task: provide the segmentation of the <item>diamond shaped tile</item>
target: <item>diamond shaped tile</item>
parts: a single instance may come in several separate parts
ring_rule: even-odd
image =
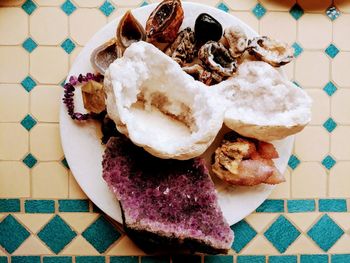
[[[61,162],[67,169],[71,169],[70,168],[66,159],[67,158],[63,158],[61,161]]]
[[[30,235],[30,234],[12,215],[8,215],[1,223],[0,221],[0,245],[9,253],[13,253]]]
[[[29,92],[37,85],[35,81],[29,76],[27,76],[21,83],[21,84],[27,92]]]
[[[323,125],[323,126],[327,131],[331,133],[336,127],[337,125],[335,121],[331,118],[329,118]]]
[[[108,17],[115,9],[115,8],[109,1],[105,1],[100,7],[101,8],[99,8],[104,15]]]
[[[281,253],[285,252],[290,245],[295,241],[300,234],[300,231],[282,215],[277,218],[277,219],[267,230],[264,234],[266,238],[270,241],[277,250]]]
[[[294,57],[296,58],[303,52],[303,48],[297,43],[295,42],[292,46],[294,49]]]
[[[260,19],[265,15],[266,11],[266,10],[259,2],[253,9],[252,11],[255,16],[259,19]]]
[[[330,96],[331,96],[337,91],[337,87],[331,82],[328,82],[324,88],[322,89]]]
[[[238,253],[256,236],[257,232],[244,220],[243,220],[230,227],[235,232],[235,239],[232,248]]]
[[[76,6],[69,0],[66,0],[61,6],[61,8],[63,11],[64,12],[69,16],[70,15],[76,10]]]
[[[296,3],[290,10],[291,11],[289,11],[291,15],[292,15],[294,19],[298,20],[304,13],[303,9],[301,8],[299,4]]]
[[[333,21],[337,18],[339,17],[340,13],[340,11],[334,6],[330,6],[326,11],[326,15]]]
[[[335,243],[344,233],[344,231],[326,214],[325,213],[318,221],[307,233],[315,242],[319,247],[325,251],[328,251]]]
[[[146,1],[143,1],[140,6],[142,7],[147,5],[150,4]]]
[[[327,155],[322,161],[322,165],[328,169],[329,170],[335,165],[336,161],[329,155]]]
[[[69,54],[74,50],[76,46],[74,42],[71,39],[67,38],[61,45],[61,47],[65,50],[67,54]]]
[[[25,165],[29,168],[31,168],[37,163],[37,159],[31,154],[30,153],[22,160]]]
[[[30,37],[28,38],[24,41],[22,45],[24,49],[30,53],[38,46],[36,42],[31,38]]]
[[[75,231],[73,231],[70,227],[60,216],[56,215],[37,235],[53,252],[57,254],[58,253],[77,235]]]
[[[85,230],[82,234],[82,235],[89,243],[93,245],[96,250],[100,253],[102,253],[106,251],[121,235],[105,218],[101,216]]]
[[[300,161],[296,156],[292,154],[289,159],[288,163],[289,167],[293,169],[294,170],[300,163]]]
[[[293,82],[294,84],[300,88],[303,88],[301,86],[298,82],[294,81]]]
[[[332,58],[334,58],[339,52],[338,48],[333,44],[330,44],[326,49],[325,51],[328,56]]]
[[[22,6],[22,8],[28,15],[32,14],[37,7],[35,3],[31,0],[27,0]]]
[[[225,12],[228,12],[229,11],[229,7],[224,3],[223,4],[222,2],[218,4],[217,7],[219,9]]]
[[[32,116],[28,114],[21,122],[21,125],[28,131],[30,131],[37,123],[37,122]]]

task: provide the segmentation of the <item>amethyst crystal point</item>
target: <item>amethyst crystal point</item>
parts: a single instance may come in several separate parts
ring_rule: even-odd
[[[103,177],[120,202],[123,214],[124,225],[128,234],[145,250],[150,250],[156,248],[182,248],[209,253],[225,253],[230,249],[233,238],[233,234],[218,205],[216,193],[214,185],[202,160],[198,159],[183,161],[158,159],[150,155],[124,137],[113,137],[109,140],[103,159]]]

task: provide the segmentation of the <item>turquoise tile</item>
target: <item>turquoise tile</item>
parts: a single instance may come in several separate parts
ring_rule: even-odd
[[[284,212],[284,200],[272,200],[266,199],[256,210],[256,212],[269,212],[273,213],[278,212]]]
[[[319,211],[322,212],[347,212],[347,204],[345,199],[320,199],[319,202]]]
[[[231,256],[225,255],[227,256],[217,256],[211,255],[213,256],[204,256],[204,263],[232,263],[233,261],[233,257]]]
[[[58,202],[59,208],[59,212],[89,212],[89,201],[85,199],[86,200],[59,200]]]
[[[269,256],[269,258],[268,262],[271,263],[297,263],[297,256],[291,255],[287,255],[289,256]]]
[[[149,5],[149,3],[145,1],[144,0],[140,6],[141,7]]]
[[[350,261],[350,254],[338,254],[334,255],[331,255],[331,263],[349,263]]]
[[[333,21],[340,16],[340,11],[334,6],[330,6],[326,11],[326,15]]]
[[[0,245],[9,253],[13,253],[30,235],[30,234],[12,215],[8,215],[7,217],[0,222]],[[13,234],[16,233],[15,235]]]
[[[259,2],[252,10],[253,13],[257,19],[261,19],[265,14],[266,12],[266,10]]]
[[[323,89],[329,96],[331,96],[337,91],[337,87],[333,84],[335,83],[330,82],[329,81]]]
[[[21,125],[28,131],[30,131],[37,123],[37,122],[31,115],[27,114],[23,120],[21,121]]]
[[[331,44],[326,48],[325,52],[327,55],[333,59],[339,52],[339,49],[333,44]]]
[[[255,237],[257,233],[245,220],[241,220],[241,221],[237,223],[232,226],[231,227],[235,234],[235,238],[232,247],[238,254],[254,237]]]
[[[22,160],[25,165],[29,168],[31,168],[37,163],[37,159],[31,154],[30,153]]]
[[[83,237],[100,253],[102,253],[106,251],[115,241],[119,239],[121,235],[112,224],[107,221],[103,216],[100,216],[97,220],[88,227],[82,234]]]
[[[20,200],[18,199],[0,199],[0,213],[9,212],[20,212]]]
[[[47,257],[43,257],[43,263],[72,263],[72,257],[66,256],[45,256]]]
[[[322,161],[322,165],[329,170],[336,164],[336,161],[329,155],[327,155]]]
[[[289,159],[288,163],[289,167],[293,169],[293,170],[297,168],[297,167],[300,163],[300,160],[297,158],[298,157],[292,154]]]
[[[303,9],[301,8],[299,4],[296,3],[290,10],[291,11],[289,11],[292,16],[295,20],[298,20],[304,13]]]
[[[166,256],[145,256],[141,257],[141,263],[170,263],[170,257]]]
[[[68,55],[69,54],[74,50],[76,46],[74,42],[69,38],[67,38],[61,45],[61,46],[65,51]]]
[[[137,256],[111,256],[110,259],[110,263],[138,263],[139,261],[139,257]]]
[[[66,159],[67,158],[63,158],[61,161],[62,164],[68,169],[70,169],[69,165]]]
[[[300,263],[328,263],[328,255],[301,255],[300,258]]]
[[[40,263],[40,256],[12,256],[11,258],[11,262],[14,263]]]
[[[217,7],[219,9],[225,12],[228,12],[229,11],[229,7],[224,3],[223,4],[222,2],[218,4]]]
[[[21,83],[21,84],[26,91],[29,92],[37,85],[35,81],[29,76],[27,76]]]
[[[315,200],[287,200],[287,204],[288,212],[291,213],[304,212],[308,212],[315,211]]]
[[[35,3],[31,0],[27,0],[22,6],[22,9],[29,15],[31,15],[37,7]]]
[[[323,251],[328,251],[336,242],[344,233],[344,231],[326,214],[325,214],[314,225],[307,233]]]
[[[66,0],[61,6],[62,11],[68,15],[68,16],[72,14],[76,9],[76,7],[70,0]]]
[[[23,42],[22,46],[26,51],[30,53],[38,46],[36,42],[31,38],[30,37],[28,38]]]
[[[5,256],[0,256],[0,263],[8,263],[8,258]]]
[[[237,263],[265,263],[266,261],[266,260],[265,256],[237,256]]]
[[[201,256],[197,255],[176,255],[172,256],[172,263],[201,263]]]
[[[326,122],[324,122],[323,127],[330,133],[337,127],[337,123],[331,118],[328,118]]]
[[[291,46],[294,48],[294,57],[296,58],[303,52],[303,48],[296,42]]]
[[[115,10],[115,8],[111,2],[107,0],[99,7],[101,8],[99,8],[102,13],[107,17]]]
[[[44,228],[37,234],[40,239],[56,254],[60,252],[77,234],[71,228],[60,216],[56,215],[48,224],[46,224]]]
[[[281,253],[285,252],[290,245],[295,241],[300,234],[299,230],[282,215],[280,215],[275,221],[267,230],[264,234],[266,238],[270,241],[277,250]]]
[[[293,82],[294,84],[300,88],[303,88],[301,86],[298,82],[294,81]]]
[[[77,263],[105,263],[105,257],[101,256],[76,256],[75,261]]]
[[[55,204],[54,200],[26,200],[24,204],[25,204],[25,212],[28,213],[54,213],[55,211]]]

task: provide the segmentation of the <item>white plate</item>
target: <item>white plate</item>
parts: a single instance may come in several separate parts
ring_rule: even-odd
[[[102,177],[102,156],[104,149],[100,142],[101,134],[99,126],[93,122],[89,122],[82,124],[73,121],[68,115],[64,104],[62,104],[60,115],[60,129],[63,148],[67,161],[74,176],[78,183],[89,198],[105,213],[120,223],[122,223],[121,213],[119,205],[113,194],[109,190],[107,185]],[[274,187],[269,185],[261,185],[254,187],[230,187],[226,185],[218,180],[214,180],[218,191],[219,203],[225,217],[229,223],[231,225],[241,220],[257,208],[269,195]],[[94,35],[84,48],[76,59],[70,71],[68,76],[77,75],[81,73],[94,72],[90,64],[90,55],[94,48],[105,42],[114,36],[120,18],[109,23]],[[233,16],[218,9],[195,3],[183,2],[185,17],[182,28],[189,26],[193,28],[195,19],[199,14],[204,12],[210,14],[214,17],[225,27],[237,24],[243,27],[250,38],[258,34],[244,23]],[[275,162],[278,168],[281,172],[285,171],[292,148],[294,137],[290,137],[275,143],[280,156]],[[143,26],[145,25],[147,18],[156,5],[154,4],[132,10],[133,14]],[[75,95],[75,99],[76,111],[84,112],[82,104],[82,99],[79,90]]]

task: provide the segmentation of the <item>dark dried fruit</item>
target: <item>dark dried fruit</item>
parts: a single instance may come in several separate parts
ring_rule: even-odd
[[[146,39],[146,34],[144,29],[142,26],[136,19],[132,14],[130,10],[126,12],[119,23],[116,36],[120,44],[125,48],[129,47],[132,43]]]
[[[197,18],[195,22],[195,26],[194,30],[195,32],[196,40],[202,43],[204,43],[211,40],[213,41],[217,41],[222,37],[223,31],[221,24],[214,18],[208,14],[204,13],[201,13]]]
[[[159,4],[151,14],[146,23],[146,35],[149,42],[171,43],[176,39],[178,31],[183,21],[184,14],[180,0],[164,0]]]

